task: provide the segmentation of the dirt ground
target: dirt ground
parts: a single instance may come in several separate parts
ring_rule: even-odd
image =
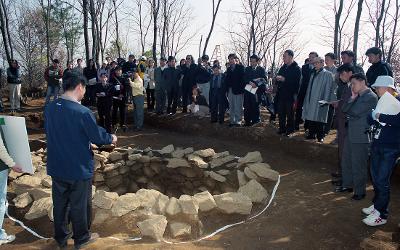
[[[372,228],[365,226],[361,221],[363,217],[360,209],[370,205],[373,193],[372,188],[369,184],[367,198],[362,201],[352,201],[349,194],[333,194],[333,187],[330,182],[330,170],[333,164],[316,158],[300,157],[295,157],[282,151],[278,145],[268,147],[235,138],[230,138],[175,132],[170,129],[161,129],[154,127],[146,127],[142,132],[119,133],[119,144],[124,145],[133,143],[142,148],[150,147],[157,149],[170,144],[182,147],[187,147],[191,146],[197,149],[212,147],[218,152],[227,150],[236,155],[242,156],[251,151],[259,150],[265,161],[282,174],[281,182],[276,196],[270,208],[257,219],[227,230],[209,239],[198,243],[179,245],[170,245],[163,243],[117,241],[109,238],[103,238],[90,245],[85,249],[359,249],[361,242],[379,230],[386,232],[397,232],[400,219],[400,186],[396,175],[392,182],[392,188],[390,209],[392,213],[387,224],[379,228]],[[51,240],[47,241],[39,240],[6,219],[4,227],[8,233],[16,233],[17,239],[12,245],[0,246],[0,249],[55,249],[55,243]],[[46,217],[26,223],[44,236],[52,237],[52,225]],[[117,229],[110,231],[101,228],[97,229],[101,237],[119,236]],[[41,130],[31,130],[31,139],[45,139]],[[21,218],[22,214],[18,212],[17,217]],[[305,149],[298,147],[300,153]]]

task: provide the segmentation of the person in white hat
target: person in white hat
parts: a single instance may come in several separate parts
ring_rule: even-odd
[[[373,111],[369,120],[373,139],[371,150],[371,174],[375,195],[373,199],[373,203],[370,207],[361,209],[367,216],[363,221],[366,225],[375,226],[386,224],[388,216],[388,206],[390,198],[390,178],[396,163],[397,158],[400,156],[400,113],[396,115],[390,115],[380,114],[375,111]],[[393,77],[387,76],[379,76],[371,87],[375,89],[379,97],[381,97],[387,92],[396,97],[399,101],[398,105],[400,105],[400,96],[397,95]]]

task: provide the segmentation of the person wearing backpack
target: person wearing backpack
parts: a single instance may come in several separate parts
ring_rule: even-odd
[[[390,65],[382,60],[382,51],[381,49],[376,47],[372,47],[367,50],[365,54],[368,58],[368,62],[372,64],[367,71],[366,74],[368,86],[371,87],[375,82],[379,75],[380,76],[385,76],[385,75],[393,77],[393,72]]]

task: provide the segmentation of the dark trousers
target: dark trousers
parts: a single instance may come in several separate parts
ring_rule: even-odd
[[[88,106],[95,106],[96,104],[96,85],[88,85],[87,87],[86,85],[85,101],[85,105]]]
[[[166,93],[165,89],[161,88],[159,88],[155,90],[156,100],[156,113],[159,114],[163,114],[165,109],[166,99]]]
[[[147,88],[146,92],[147,96],[147,109],[150,111],[154,110],[155,104],[155,91],[156,90]]]
[[[256,99],[256,95],[250,93],[246,91],[244,94],[244,105],[243,103],[244,109],[244,115],[245,125],[250,126],[256,123],[260,122],[260,105],[257,101]]]
[[[108,133],[111,133],[111,113],[112,105],[110,104],[102,103],[98,103],[97,107],[98,111],[99,120],[98,121],[98,125],[102,127],[107,130]]]
[[[387,219],[388,213],[388,207],[390,199],[390,178],[394,169],[397,158],[400,156],[400,149],[398,146],[397,148],[385,147],[385,145],[375,145],[372,147],[371,158],[371,174],[375,195],[373,200],[374,206],[380,213],[381,218]]]
[[[280,99],[278,104],[279,118],[279,131],[283,133],[293,133],[294,131],[294,113],[293,104],[290,100],[290,102],[281,100]]]
[[[324,134],[327,135],[328,135],[333,125],[333,121],[335,110],[333,107],[334,106],[329,106],[328,117],[326,125],[324,127]]]
[[[192,89],[191,87],[183,86],[182,89],[182,104],[183,112],[187,112],[187,106],[191,103],[192,95]]]
[[[117,123],[118,112],[119,112],[120,118],[119,123],[121,127],[125,125],[125,120],[126,106],[126,102],[123,98],[122,100],[117,99],[113,99],[113,104],[112,119],[112,123],[114,127]]]
[[[305,121],[308,122],[309,128],[309,137],[313,138],[317,137],[317,139],[323,139],[325,134],[324,133],[324,129],[326,125],[326,123],[319,122],[313,121]]]
[[[168,114],[171,113],[175,114],[177,109],[178,101],[179,94],[178,89],[179,88],[175,87],[170,89],[167,91],[168,96],[167,105],[167,112]]]
[[[70,234],[68,228],[69,218],[72,224],[73,236],[75,246],[78,246],[88,241],[90,237],[92,197],[92,179],[73,181],[61,180],[56,178],[52,178],[52,191],[53,207],[55,239],[59,245],[63,246],[67,244],[67,241]]]
[[[299,125],[303,122],[302,117],[303,106],[306,93],[308,86],[309,85],[303,85],[303,83],[300,87],[298,96],[297,97],[297,103],[295,117],[295,128],[298,129]],[[308,123],[305,123],[304,126],[305,129],[308,129]]]
[[[226,93],[218,89],[212,89],[210,93],[210,103],[211,121],[214,122],[218,121],[219,123],[223,123],[225,115],[227,99]]]

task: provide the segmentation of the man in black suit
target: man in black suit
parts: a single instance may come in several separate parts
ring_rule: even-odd
[[[213,75],[211,79],[210,92],[210,103],[211,119],[211,123],[219,122],[220,124],[224,124],[224,118],[227,107],[227,89],[224,74],[221,73],[221,69],[219,65],[213,65]]]
[[[299,125],[303,123],[302,116],[302,112],[304,100],[308,86],[312,73],[314,69],[312,62],[313,62],[315,58],[319,56],[317,52],[310,52],[309,54],[308,63],[302,66],[301,71],[301,83],[297,98],[297,102],[295,120],[295,130],[299,130]],[[307,121],[304,125],[304,129],[308,129],[308,126]]]
[[[244,96],[244,114],[245,126],[251,126],[260,122],[260,108],[261,96],[265,91],[266,87],[265,83],[266,83],[266,72],[264,68],[259,65],[260,58],[256,55],[252,55],[250,58],[250,65],[245,70],[245,83],[251,85],[253,89],[257,88],[255,95],[248,91],[245,91]],[[264,79],[265,81],[254,81],[258,79]]]

